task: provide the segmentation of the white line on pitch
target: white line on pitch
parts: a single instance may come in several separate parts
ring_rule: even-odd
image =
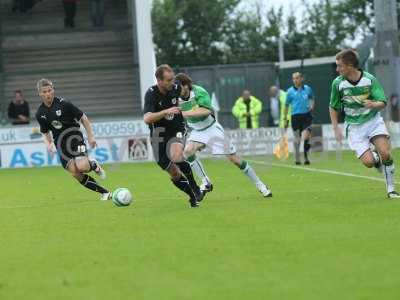
[[[286,168],[291,169],[295,169],[307,171],[312,172],[329,174],[336,175],[351,177],[364,179],[376,181],[385,182],[385,179],[376,177],[366,176],[354,174],[355,173],[342,172],[326,169],[319,169],[315,168],[298,166],[294,166],[283,164],[266,162],[262,161],[254,160],[248,160],[248,161],[256,164],[260,164],[269,166]],[[395,183],[398,184],[398,182]]]

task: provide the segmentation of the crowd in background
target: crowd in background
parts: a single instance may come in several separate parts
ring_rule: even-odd
[[[252,129],[260,127],[260,118],[266,118],[267,122],[267,126],[272,127],[278,126],[284,129],[284,113],[286,102],[287,92],[274,85],[269,88],[269,100],[266,104],[267,109],[263,108],[263,101],[252,95],[249,90],[244,90],[241,96],[236,99],[232,108],[232,113],[238,122],[238,127],[242,129]],[[21,90],[15,90],[15,98],[9,103],[8,110],[8,117],[10,122],[14,125],[18,125],[29,124],[30,120],[30,111],[28,101],[25,99]],[[390,102],[391,120],[395,122],[400,122],[400,105],[399,96],[393,93],[390,97]],[[264,111],[266,115],[262,115]]]
[[[105,5],[105,0],[90,0],[90,15],[93,27],[98,29],[104,27]],[[75,18],[80,0],[61,0],[64,10],[65,14],[64,23],[65,28],[75,28]],[[30,12],[35,5],[42,0],[13,0],[12,12],[25,14]]]
[[[101,28],[104,26],[105,4],[105,0],[90,0],[91,12],[91,16],[92,24],[94,28]],[[65,28],[75,28],[75,18],[77,10],[77,5],[79,2],[79,0],[62,0],[64,8],[65,14],[65,18],[64,22]]]
[[[36,3],[40,2],[42,0],[14,0],[13,3],[12,7],[12,11],[15,12],[26,13],[30,11]]]
[[[282,128],[285,126],[284,121],[284,113],[286,102],[286,92],[274,85],[269,88],[268,98],[270,100],[264,104],[261,100],[251,94],[251,92],[247,89],[243,91],[241,96],[235,101],[232,111],[233,116],[237,119],[239,128],[244,129],[252,129],[260,127],[260,119],[264,117],[267,121],[267,126],[272,127],[278,126]],[[264,111],[266,115],[262,115]]]

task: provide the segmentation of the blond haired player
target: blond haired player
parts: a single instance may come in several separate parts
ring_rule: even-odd
[[[93,134],[91,124],[86,115],[76,106],[60,97],[56,97],[53,85],[51,81],[47,79],[42,79],[37,82],[37,89],[39,94],[42,99],[42,103],[39,107],[36,114],[36,118],[40,126],[40,130],[44,137],[44,141],[49,152],[54,153],[58,152],[62,165],[80,184],[89,189],[101,194],[101,200],[109,200],[111,192],[99,185],[94,178],[86,174],[93,171],[103,179],[106,177],[105,172],[97,161],[88,157],[86,145],[79,125],[82,124],[86,131],[89,144],[92,148],[96,147],[96,141]]]

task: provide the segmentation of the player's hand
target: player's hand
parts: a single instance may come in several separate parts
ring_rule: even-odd
[[[93,138],[95,137],[88,137],[88,142],[91,148],[93,148],[93,149],[97,147],[97,143],[95,139]]]
[[[376,107],[376,102],[371,100],[364,100],[363,103],[364,107],[371,109],[377,108]]]
[[[47,151],[50,153],[55,154],[57,151],[56,147],[54,143],[50,143],[52,144],[48,144],[47,147]]]
[[[29,120],[26,116],[22,115],[18,115],[18,119],[19,119],[25,122]]]
[[[165,115],[174,114],[179,114],[181,111],[179,107],[174,106],[174,107],[169,108],[165,110],[164,111]]]
[[[340,127],[336,127],[335,129],[334,127],[335,138],[337,142],[341,143],[343,139],[343,136],[342,131]]]

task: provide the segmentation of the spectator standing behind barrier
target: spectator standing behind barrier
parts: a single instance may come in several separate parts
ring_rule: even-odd
[[[274,126],[278,126],[282,128],[284,128],[285,124],[284,119],[284,114],[286,102],[286,92],[278,88],[278,87],[274,85],[272,86],[271,86],[269,91],[270,97],[270,102],[271,118],[272,116]],[[291,112],[291,111],[290,107],[289,110],[289,116]]]
[[[14,101],[10,102],[8,109],[8,116],[10,120],[11,120],[13,125],[16,125],[29,124],[30,120],[30,111],[28,102],[26,101],[25,100],[23,96],[22,91],[18,90],[16,91],[15,92],[15,97]]]
[[[105,1],[103,0],[90,0],[91,4],[91,16],[93,27],[97,28],[99,27],[103,27],[104,25],[105,5]]]
[[[75,26],[75,17],[77,8],[77,4],[78,0],[62,0],[65,14],[65,17],[64,22],[65,28],[74,28]]]
[[[259,128],[259,116],[262,110],[262,102],[258,99],[256,97],[252,96],[249,90],[244,90],[241,97],[236,100],[235,104],[232,109],[233,116],[238,119],[239,123],[239,128],[244,129]]]

